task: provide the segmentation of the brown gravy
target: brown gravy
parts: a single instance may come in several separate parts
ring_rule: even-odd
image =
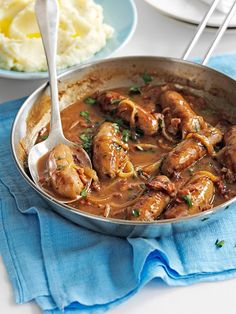
[[[118,178],[107,178],[99,180],[99,189],[93,186],[87,195],[78,201],[70,204],[73,208],[97,215],[114,218],[127,219],[126,208],[134,203],[138,196],[144,192],[147,179],[145,172],[140,170],[155,163],[172,150],[176,144],[168,142],[159,131],[156,136],[148,136],[143,134],[137,130],[136,139],[130,138],[129,127],[125,124],[117,117],[102,112],[99,106],[92,100],[88,101],[78,101],[62,111],[61,115],[63,128],[66,138],[81,145],[91,154],[91,148],[92,138],[96,133],[100,124],[104,121],[111,121],[119,124],[123,138],[129,145],[128,155],[135,168],[137,175],[126,179]],[[216,159],[207,154],[205,156],[183,171],[177,176],[171,179],[176,185],[178,190],[196,171],[202,170],[206,170],[217,176],[221,175],[221,166]],[[221,115],[211,111],[203,99],[194,96],[184,95],[187,100],[190,101],[194,111],[208,122],[214,126],[221,121]],[[158,103],[154,103],[145,93],[129,95],[129,90],[125,87],[114,89],[114,91],[130,98],[143,108],[150,112],[161,112]],[[47,175],[47,156],[43,157],[38,166],[39,172],[39,176],[43,178]],[[216,189],[212,207],[225,202],[225,196]],[[236,188],[236,183],[230,184],[224,182],[225,188],[228,192],[227,197],[231,197],[235,194]],[[49,127],[47,126],[39,135],[38,142],[44,140],[48,133]],[[49,191],[51,186],[46,186]]]

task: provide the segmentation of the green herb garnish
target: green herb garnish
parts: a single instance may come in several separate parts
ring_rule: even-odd
[[[84,118],[87,122],[91,122],[90,117],[90,115],[88,111],[81,111],[80,114],[80,116]]]
[[[121,99],[112,99],[111,101],[111,105],[118,105],[121,101]]]
[[[82,142],[82,147],[89,153],[91,152],[92,140],[92,136],[91,131],[87,131],[90,130],[92,130],[88,128],[86,132],[80,134],[80,138]]]
[[[119,118],[115,119],[114,122],[120,126],[123,126],[124,124],[124,120],[123,120]]]
[[[57,168],[57,170],[61,171],[65,169],[67,167],[63,165],[58,165]]]
[[[117,123],[113,123],[113,126],[116,132],[119,132],[120,131],[119,126]]]
[[[142,136],[144,135],[144,131],[138,127],[136,127],[135,130],[136,134],[141,137]]]
[[[130,95],[135,94],[141,94],[141,92],[140,87],[136,86],[131,86],[129,89],[129,93]]]
[[[127,143],[130,139],[131,137],[131,131],[127,129],[124,129],[122,132],[122,140]]]
[[[85,189],[83,189],[80,194],[82,197],[86,197],[87,195],[87,190]]]
[[[114,110],[113,108],[110,112],[111,117],[112,116],[116,115],[118,111],[116,107]]]
[[[143,183],[141,183],[140,186],[142,189],[146,189],[146,185]]]
[[[192,174],[193,176],[194,172],[193,168],[188,168],[188,172],[189,172],[191,176]]]
[[[48,137],[48,135],[44,135],[39,138],[42,140],[46,140]]]
[[[186,195],[183,195],[182,198],[186,203],[190,209],[192,207],[192,203],[191,196],[190,194]]]
[[[86,97],[88,98],[84,99],[84,103],[88,104],[89,105],[93,105],[97,103],[95,102],[97,102],[95,98],[91,97]]]
[[[139,209],[133,209],[132,211],[132,215],[136,217],[139,217],[140,216],[140,212]]]
[[[141,76],[145,84],[146,84],[150,83],[153,79],[153,77],[149,74],[146,72]]]
[[[226,241],[222,240],[217,239],[215,242],[215,246],[218,248],[224,247],[222,246],[226,243],[224,242]]]

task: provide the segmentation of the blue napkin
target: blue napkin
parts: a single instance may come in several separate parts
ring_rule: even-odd
[[[87,230],[64,219],[53,212],[48,204],[31,188],[24,181],[19,174],[11,157],[9,136],[12,122],[24,99],[22,99],[0,105],[0,251],[13,286],[16,302],[22,303],[34,300],[47,314],[70,313],[101,313],[109,309],[135,294],[138,290],[153,278],[160,278],[169,285],[176,286],[192,284],[197,282],[222,280],[236,276],[236,212],[232,210],[226,212],[224,219],[202,227],[198,230],[157,239],[131,238],[125,239],[107,236]],[[214,57],[211,64],[222,70],[236,77],[236,55],[224,57]],[[226,241],[223,247],[219,248],[214,244],[217,239]]]

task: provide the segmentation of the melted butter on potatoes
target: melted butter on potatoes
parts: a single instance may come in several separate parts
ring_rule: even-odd
[[[0,68],[29,72],[40,71],[46,71],[46,61],[41,39],[34,12],[34,7],[35,1],[31,0],[0,0]],[[106,45],[106,40],[112,36],[113,32],[113,28],[103,23],[103,14],[102,7],[94,3],[93,0],[62,0],[57,2],[59,3],[59,14],[60,18],[59,22],[58,39],[57,64],[58,68],[64,68],[71,66],[87,59],[100,50]]]

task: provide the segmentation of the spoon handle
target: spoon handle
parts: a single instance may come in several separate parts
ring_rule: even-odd
[[[58,95],[57,77],[56,66],[57,37],[58,21],[58,7],[57,0],[36,0],[35,7],[35,12],[39,28],[41,35],[46,57],[49,75],[50,88],[51,94],[51,113],[50,132],[50,136],[53,133],[57,134],[57,137],[60,133],[63,136],[60,114]]]

